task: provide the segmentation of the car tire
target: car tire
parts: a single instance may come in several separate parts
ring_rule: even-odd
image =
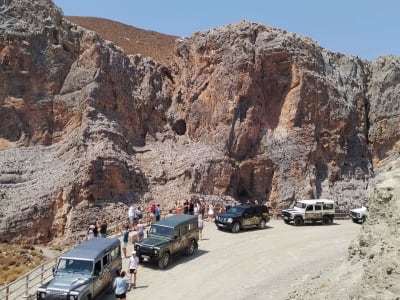
[[[193,239],[190,243],[189,247],[186,250],[186,255],[189,256],[193,255],[196,247],[195,246],[195,242]]]
[[[332,222],[330,217],[326,215],[324,216],[323,216],[322,220],[322,224],[327,225],[328,225]]]
[[[232,232],[234,233],[238,233],[240,230],[240,224],[237,222],[233,224],[232,228]]]
[[[170,256],[169,252],[165,252],[159,261],[158,260],[158,265],[160,269],[163,269],[167,267],[170,261]]]
[[[266,226],[266,220],[265,219],[261,219],[259,224],[258,227],[260,229],[264,229]]]
[[[295,226],[300,226],[304,224],[304,222],[302,218],[303,217],[297,216],[294,218],[294,222],[293,222]]]

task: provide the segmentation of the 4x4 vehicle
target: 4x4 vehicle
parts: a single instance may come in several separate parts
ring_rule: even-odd
[[[47,299],[90,300],[101,295],[106,291],[112,291],[113,281],[116,275],[116,271],[122,269],[122,264],[120,244],[119,239],[113,238],[92,238],[76,246],[62,255],[57,259],[57,263],[53,270],[53,279],[38,288],[37,293],[37,299]]]
[[[234,233],[238,232],[243,228],[257,227],[261,229],[265,228],[267,223],[270,219],[268,210],[265,205],[240,205],[231,207],[226,213],[219,214],[215,219],[215,223],[218,229],[226,229],[230,230]]]
[[[139,258],[140,262],[151,261],[156,261],[161,269],[165,268],[170,262],[172,256],[178,253],[186,252],[187,255],[192,255],[198,247],[199,234],[198,223],[198,219],[196,216],[184,214],[171,216],[152,224],[148,232],[147,238],[135,244],[135,249]]]
[[[320,220],[324,224],[331,224],[333,221],[335,213],[333,200],[319,199],[314,199],[312,200],[302,200],[296,201],[293,207],[282,211],[282,217],[285,223],[289,224],[291,222],[297,226],[302,225],[306,222],[310,222],[314,223]]]
[[[362,225],[365,221],[368,213],[366,207],[362,206],[361,208],[357,208],[350,210],[350,212],[349,214],[353,221],[353,222],[357,223],[361,223]]]

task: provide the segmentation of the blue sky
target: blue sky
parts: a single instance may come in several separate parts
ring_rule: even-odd
[[[400,55],[400,1],[396,0],[280,0],[199,0],[195,1],[187,0],[91,0],[54,0],[55,4],[61,8],[66,16],[91,16],[111,19],[143,29],[156,31],[162,33],[179,36],[189,36],[193,33],[200,30],[206,30],[222,25],[235,23],[241,20],[247,20],[282,29],[312,38],[323,47],[330,50],[357,56],[368,60],[372,60],[381,55],[391,54]]]

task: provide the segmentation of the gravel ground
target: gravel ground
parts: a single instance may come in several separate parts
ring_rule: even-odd
[[[331,226],[313,225],[298,227],[284,224],[281,220],[272,220],[266,230],[248,230],[235,234],[217,230],[215,225],[207,222],[203,234],[204,239],[200,241],[198,250],[192,257],[178,256],[166,270],[160,270],[154,265],[141,265],[138,271],[137,288],[128,293],[128,299],[275,299],[289,299],[289,293],[298,290],[323,274],[332,270],[346,260],[348,247],[351,240],[355,238],[362,227],[347,220],[340,220]],[[128,260],[124,259],[124,269],[127,270]],[[104,299],[109,300],[115,298],[111,295],[107,295]]]

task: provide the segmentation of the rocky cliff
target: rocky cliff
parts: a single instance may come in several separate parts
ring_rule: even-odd
[[[308,38],[247,21],[195,33],[190,37],[176,40],[174,55],[166,64],[141,55],[128,55],[119,47],[64,19],[62,13],[50,0],[0,0],[0,196],[2,207],[0,214],[0,240],[28,240],[38,242],[57,239],[70,240],[86,231],[88,222],[105,214],[116,224],[126,220],[127,204],[153,199],[166,207],[191,195],[201,195],[207,200],[256,200],[269,203],[277,212],[295,199],[324,197],[334,199],[339,208],[345,209],[365,202],[366,193],[373,177],[374,166],[398,149],[399,122],[398,107],[399,58],[387,56],[370,62],[326,50]]]

